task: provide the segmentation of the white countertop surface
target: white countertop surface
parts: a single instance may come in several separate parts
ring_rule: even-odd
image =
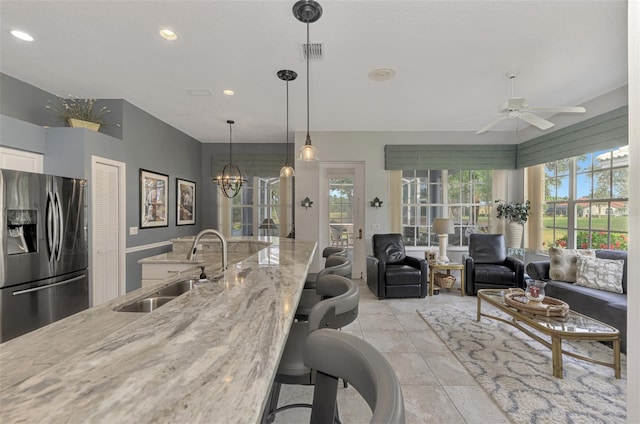
[[[281,238],[274,244],[229,267],[220,280],[201,285],[150,313],[116,313],[113,308],[151,292],[177,278],[169,279],[157,285],[140,289],[107,303],[87,310],[0,345],[0,422],[48,422],[83,423],[87,422],[186,423],[255,423],[259,422],[315,249],[315,242]]]

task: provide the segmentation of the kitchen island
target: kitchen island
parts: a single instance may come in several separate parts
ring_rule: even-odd
[[[63,422],[67,423],[112,422],[259,423],[316,246],[315,242],[272,237],[270,245],[227,269],[217,281],[204,283],[150,313],[127,313],[113,310],[178,279],[199,275],[198,267],[156,285],[142,288],[102,305],[94,307],[0,345],[0,422]]]

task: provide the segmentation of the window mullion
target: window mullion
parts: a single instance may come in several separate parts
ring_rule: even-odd
[[[571,240],[570,247],[576,248],[576,233],[575,229],[577,224],[576,219],[577,210],[576,209],[576,197],[577,189],[576,180],[577,176],[576,171],[577,168],[576,157],[569,159],[569,197],[567,203],[567,240]]]

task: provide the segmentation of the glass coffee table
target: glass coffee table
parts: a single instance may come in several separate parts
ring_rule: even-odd
[[[571,310],[566,317],[550,317],[528,313],[506,304],[504,300],[504,294],[508,293],[510,289],[480,289],[477,294],[477,322],[482,316],[504,322],[517,328],[533,339],[552,350],[553,377],[563,378],[563,362],[562,355],[565,354],[578,359],[613,368],[617,379],[621,378],[620,347],[620,337],[619,330],[594,319]],[[562,350],[562,340],[610,341],[613,345],[613,362],[604,362]],[[511,319],[488,314],[482,312],[482,305],[483,301],[508,315]],[[550,342],[538,334],[550,337]]]

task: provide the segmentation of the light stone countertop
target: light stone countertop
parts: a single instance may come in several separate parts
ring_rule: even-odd
[[[156,285],[139,289],[122,297],[74,315],[0,345],[0,423],[27,422],[104,423],[125,422],[148,423],[255,423],[259,422],[316,246],[316,242],[276,238],[275,243],[229,268],[219,281],[205,283],[150,313],[126,313],[112,311],[116,307],[152,292],[179,277],[174,277]]]

